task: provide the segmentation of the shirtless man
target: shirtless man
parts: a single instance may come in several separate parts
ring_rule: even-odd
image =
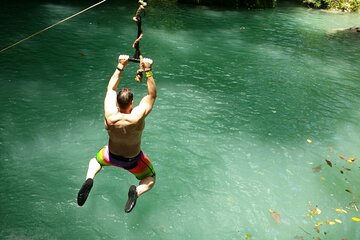
[[[79,191],[77,200],[79,207],[84,204],[93,185],[93,180],[96,174],[101,170],[103,166],[116,166],[127,170],[133,174],[140,181],[138,186],[133,185],[129,187],[128,196],[128,200],[125,206],[125,212],[128,213],[133,209],[139,196],[148,191],[155,185],[155,172],[149,159],[141,150],[141,138],[143,130],[145,126],[145,119],[152,109],[156,98],[156,86],[151,69],[152,65],[152,60],[147,58],[142,59],[142,66],[145,72],[147,84],[147,95],[143,97],[138,106],[133,107],[133,94],[129,88],[122,88],[117,95],[116,91],[120,81],[120,77],[129,60],[129,56],[125,55],[120,55],[117,67],[108,84],[107,91],[104,102],[105,120],[105,126],[108,132],[109,138],[108,145],[104,146],[90,161],[85,182]]]

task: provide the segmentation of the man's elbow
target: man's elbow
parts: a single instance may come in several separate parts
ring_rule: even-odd
[[[114,87],[109,85],[108,87],[107,85],[107,92],[111,92],[115,91],[116,93],[116,88],[114,88]]]
[[[156,91],[152,91],[148,93],[148,96],[154,100],[157,98],[157,92]]]

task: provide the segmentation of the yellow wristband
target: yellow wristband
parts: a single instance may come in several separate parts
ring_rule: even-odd
[[[152,71],[146,71],[145,74],[147,78],[150,77],[154,76],[153,75]]]

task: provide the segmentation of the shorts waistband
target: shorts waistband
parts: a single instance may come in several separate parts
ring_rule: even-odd
[[[129,158],[120,156],[112,153],[109,150],[109,157],[118,161],[127,162],[131,162],[135,160],[141,155],[142,151],[141,151],[134,157]]]

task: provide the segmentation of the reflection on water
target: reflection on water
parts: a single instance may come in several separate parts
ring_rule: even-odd
[[[333,29],[350,27],[360,22],[359,16],[354,14],[332,14],[295,7],[289,7],[263,11],[228,11],[199,8],[158,6],[148,11],[143,23],[145,35],[142,43],[143,54],[154,59],[154,68],[159,94],[155,108],[148,120],[142,147],[152,160],[158,174],[157,187],[139,200],[135,210],[129,215],[124,215],[122,211],[128,185],[135,183],[135,179],[119,169],[107,168],[96,178],[94,188],[84,208],[76,207],[75,197],[85,175],[88,160],[107,140],[103,125],[102,107],[105,87],[120,53],[132,53],[131,45],[137,29],[131,19],[133,6],[111,4],[99,8],[0,55],[1,100],[2,104],[1,119],[1,190],[5,197],[0,200],[3,229],[0,233],[1,238],[54,239],[140,239],[242,239],[251,235],[251,239],[342,239],[358,239],[360,235],[358,224],[350,218],[359,216],[357,209],[360,194],[359,163],[348,161],[359,156],[359,81],[360,47],[355,40],[332,38],[328,33]],[[40,28],[51,18],[64,18],[73,11],[73,7],[49,4],[31,8],[35,22],[29,14],[27,29]],[[137,67],[131,64],[124,73],[123,83],[134,89],[136,102],[145,94],[145,85],[137,85],[132,79]],[[18,37],[5,32],[2,45]],[[309,218],[309,210],[320,208],[322,213]],[[272,216],[269,209],[280,214],[279,225]],[[15,24],[22,25],[25,18],[19,16],[14,19]],[[346,210],[347,214],[336,212],[337,208]],[[9,23],[3,23],[8,30]],[[331,161],[331,168],[325,160]]]

